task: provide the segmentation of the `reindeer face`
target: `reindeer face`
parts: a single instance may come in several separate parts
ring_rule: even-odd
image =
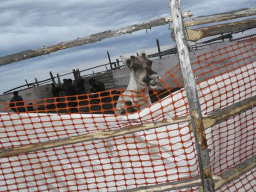
[[[142,55],[135,57],[136,56],[132,56],[124,61],[127,66],[129,69],[134,79],[140,86],[144,87],[146,86],[151,88],[154,89],[157,87],[158,78],[158,74],[154,71],[152,69],[152,61],[148,60],[148,59],[145,54],[142,54]]]

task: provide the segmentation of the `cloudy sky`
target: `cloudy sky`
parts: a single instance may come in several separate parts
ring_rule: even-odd
[[[138,0],[46,0],[1,0],[0,7],[0,57],[30,49],[35,49],[56,44],[60,42],[64,42],[107,30],[116,29],[160,17],[168,16],[170,14],[169,7],[169,0],[148,0],[146,1]],[[156,39],[159,39],[162,49],[173,46],[168,25],[166,25],[149,30],[104,40],[93,44],[85,45],[53,53],[52,54],[18,62],[3,66],[0,66],[0,94],[15,87],[25,84],[25,78],[30,83],[34,82],[34,78],[41,80],[49,78],[49,71],[52,71],[54,75],[70,72],[74,69],[79,68],[80,70],[97,65],[108,63],[107,52],[108,50],[113,61],[121,55],[128,55],[145,50],[156,52]],[[195,17],[245,8],[256,7],[256,0],[216,0],[212,1],[206,0],[181,0],[182,11],[186,11],[191,10]]]

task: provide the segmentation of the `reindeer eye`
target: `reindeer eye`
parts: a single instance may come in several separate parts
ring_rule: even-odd
[[[137,64],[133,64],[132,67],[132,68],[135,72],[137,70],[139,66]]]

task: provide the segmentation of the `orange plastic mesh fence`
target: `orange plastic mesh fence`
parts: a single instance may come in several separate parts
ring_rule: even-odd
[[[233,192],[237,191],[240,192],[244,191],[248,192],[253,191],[251,192],[255,191],[256,187],[255,179],[256,177],[256,169],[255,169],[248,171],[248,172],[239,178],[224,186],[218,191],[223,192],[230,191],[228,192],[235,191]]]
[[[199,169],[195,145],[194,136],[189,127],[189,122],[179,123],[112,137],[62,146],[0,158],[0,191],[112,191],[127,190],[145,186],[150,186],[199,177]],[[123,90],[110,90],[95,94],[88,94],[45,99],[34,101],[29,101],[9,107],[9,103],[0,103],[0,139],[1,155],[5,154],[10,148],[50,141],[101,131],[111,131],[136,125],[142,125],[146,123],[156,123],[168,119],[181,117],[189,114],[187,101],[179,65],[162,75],[160,79],[164,86],[162,90],[150,91],[150,97],[153,104],[148,103],[148,95],[142,91],[131,94],[133,98],[141,101],[134,105],[126,104],[126,114],[120,115],[115,114],[115,105]],[[196,79],[200,100],[203,115],[228,106],[256,95],[256,37],[244,38],[225,47],[192,58],[192,66]],[[214,175],[218,175],[253,156],[256,151],[256,106],[207,129],[206,136],[210,151],[211,164]],[[225,185],[218,191],[248,191],[256,188],[256,173],[255,168],[231,183]],[[138,105],[143,101],[148,107],[138,111]],[[198,187],[188,188],[179,191],[199,191]],[[130,109],[132,113],[128,113]]]

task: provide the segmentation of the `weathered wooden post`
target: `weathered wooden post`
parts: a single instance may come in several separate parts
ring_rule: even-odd
[[[56,83],[54,77],[51,71],[49,73],[52,81],[55,85]]]
[[[61,82],[59,73],[57,73],[58,85],[59,86],[61,86]]]
[[[74,79],[76,78],[75,69],[72,70],[72,71]]]
[[[107,64],[105,64],[106,71],[108,71]]]
[[[73,69],[73,72],[74,80],[78,80],[78,76],[77,71],[76,69]]]
[[[180,8],[180,0],[170,0],[170,7],[173,20],[173,24],[174,32],[178,53],[181,68],[184,82],[188,101],[189,105],[189,113],[190,113],[192,129],[194,133],[195,137],[195,143],[197,151],[200,170],[201,181],[204,192],[214,192],[214,185],[210,163],[210,159],[208,149],[204,128],[199,100],[198,94],[197,93],[196,84],[191,65],[189,56],[189,52],[187,44],[186,35],[184,27],[183,19]]]
[[[29,89],[29,85],[26,79],[25,80],[26,84]]]
[[[36,77],[35,80],[35,85],[38,86],[39,86],[39,83]]]
[[[157,39],[156,41],[159,55],[160,60],[162,57],[160,54],[161,52],[159,40]]]
[[[78,80],[81,76],[80,75],[80,71],[77,67],[76,72],[76,74]]]
[[[109,52],[107,50],[107,54],[110,65],[111,71],[113,68],[110,56]]]
[[[120,68],[120,66],[119,59],[116,59],[117,67],[119,70]]]

